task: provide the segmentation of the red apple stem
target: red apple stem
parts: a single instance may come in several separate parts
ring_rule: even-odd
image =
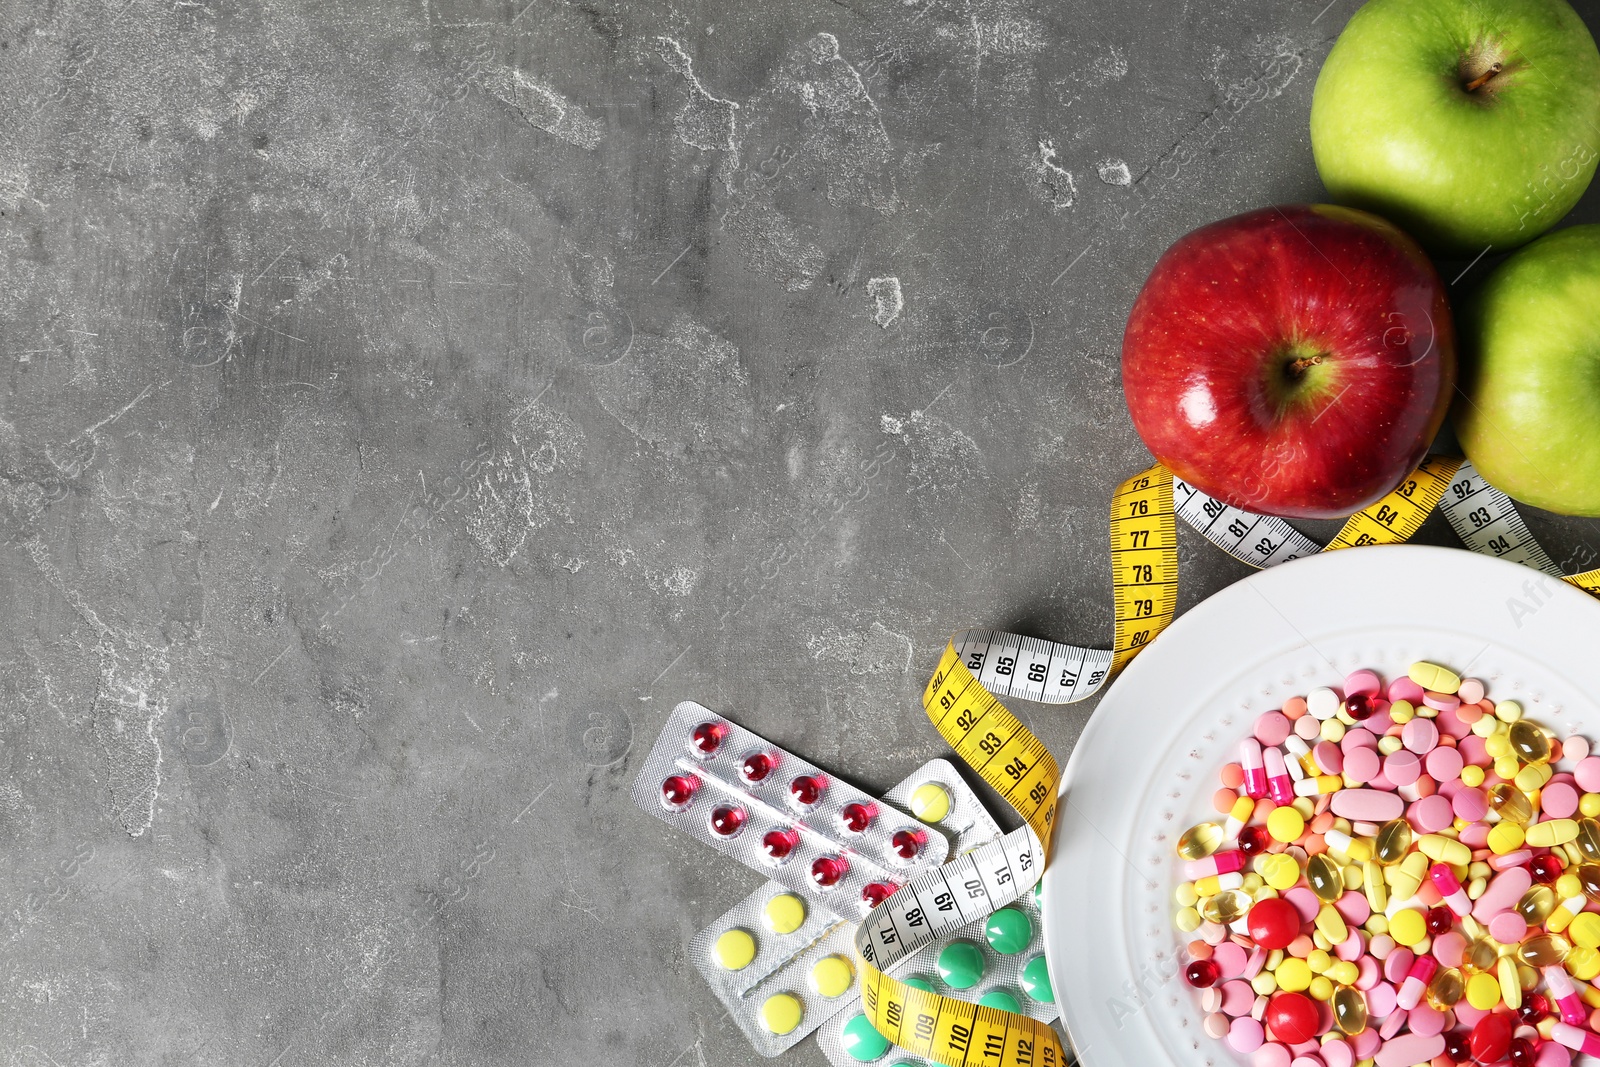
[[[1503,63],[1497,61],[1481,74],[1466,84],[1464,88],[1468,93],[1475,92],[1503,70]]]
[[[1310,367],[1320,365],[1324,362],[1324,357],[1320,354],[1297,358],[1289,367],[1290,374],[1298,378]]]

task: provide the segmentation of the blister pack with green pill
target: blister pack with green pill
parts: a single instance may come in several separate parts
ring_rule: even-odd
[[[856,924],[842,919],[775,880],[767,882],[692,939],[689,956],[757,1052],[770,1057],[784,1052],[848,1006],[860,1008],[853,945]],[[974,791],[949,761],[935,758],[883,795],[882,802],[917,819],[929,836],[944,838],[958,851],[997,837],[1000,831]]]
[[[1027,1015],[1046,1023],[1056,1020],[1058,1011],[1045,958],[1038,885],[1031,891],[985,918],[958,929],[950,938],[931,944],[892,967],[889,972],[906,984],[952,998]],[[821,1027],[817,1040],[835,1067],[859,1067],[864,1063],[887,1067],[933,1067],[929,1062],[890,1044],[863,1014],[858,996]],[[957,856],[1001,836],[1000,828],[985,814],[991,829],[983,836],[973,834],[957,842]]]

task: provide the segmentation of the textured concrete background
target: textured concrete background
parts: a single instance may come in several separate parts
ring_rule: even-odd
[[[1123,412],[1116,358],[1125,311],[1160,249],[1194,225],[1258,205],[1319,196],[1305,128],[1317,68],[1356,0],[766,0],[762,3],[541,0],[112,0],[0,4],[0,504],[3,516],[0,760],[0,1065],[588,1064],[682,1067],[757,1062],[684,956],[689,937],[761,880],[632,807],[629,783],[673,703],[696,697],[868,788],[884,788],[942,749],[915,699],[947,633],[973,623],[1104,645],[1111,626],[1104,507],[1112,484],[1148,461]],[[1184,531],[1185,605],[1237,578],[1243,569]],[[1090,708],[1020,710],[1064,758]],[[1561,560],[1593,529],[1535,514],[1531,522]],[[812,1041],[786,1061],[824,1063]]]

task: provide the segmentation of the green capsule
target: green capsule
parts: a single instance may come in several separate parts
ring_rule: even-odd
[[[1526,891],[1515,907],[1516,912],[1531,926],[1542,925],[1558,904],[1554,891],[1548,885],[1536,884]]]
[[[1386,866],[1398,863],[1404,858],[1411,846],[1413,837],[1412,828],[1407,820],[1402,817],[1390,821],[1381,826],[1375,839],[1374,857],[1378,863]]]
[[[1464,980],[1459,970],[1452,968],[1440,968],[1434,975],[1427,988],[1426,994],[1429,1002],[1434,1008],[1441,1011],[1452,1008],[1463,998],[1465,987]]]
[[[1335,989],[1332,999],[1332,1010],[1336,1025],[1341,1032],[1347,1035],[1357,1035],[1366,1029],[1368,1020],[1368,1008],[1363,994],[1358,990],[1349,986],[1341,986]]]
[[[1551,750],[1548,738],[1538,726],[1528,720],[1524,719],[1510,724],[1508,735],[1513,753],[1525,763],[1540,764],[1549,762]]]
[[[1205,900],[1201,908],[1202,915],[1209,921],[1225,925],[1230,924],[1246,916],[1253,903],[1251,896],[1239,889],[1223,891]]]
[[[1572,844],[1576,848],[1583,859],[1592,862],[1600,862],[1600,821],[1588,817],[1578,819],[1578,835]]]
[[[1501,782],[1488,789],[1487,797],[1491,810],[1497,813],[1501,820],[1525,825],[1532,817],[1533,813],[1532,807],[1526,795],[1512,784]]]
[[[1343,873],[1336,861],[1326,853],[1320,853],[1309,858],[1306,865],[1305,876],[1312,890],[1319,900],[1331,904],[1337,902],[1342,896],[1345,889]]]
[[[1191,827],[1180,836],[1176,846],[1178,856],[1187,861],[1195,861],[1209,857],[1217,851],[1225,840],[1224,829],[1215,822],[1203,822]]]
[[[1541,968],[1562,963],[1570,950],[1570,943],[1558,935],[1544,933],[1528,937],[1517,948],[1517,958],[1532,967]]]

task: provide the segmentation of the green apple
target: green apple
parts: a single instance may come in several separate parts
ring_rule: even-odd
[[[1312,146],[1321,178],[1335,200],[1389,217],[1437,253],[1467,256],[1522,245],[1550,228],[1571,210],[1590,183],[1600,159],[1600,54],[1587,27],[1565,0],[1370,0],[1349,22],[1326,60],[1315,87],[1310,124]]]
[[[1557,231],[1514,254],[1495,270],[1462,315],[1461,341],[1465,356],[1462,392],[1455,409],[1456,431],[1466,455],[1490,483],[1520,501],[1563,514],[1600,516],[1600,317],[1600,225],[1584,225]]]

